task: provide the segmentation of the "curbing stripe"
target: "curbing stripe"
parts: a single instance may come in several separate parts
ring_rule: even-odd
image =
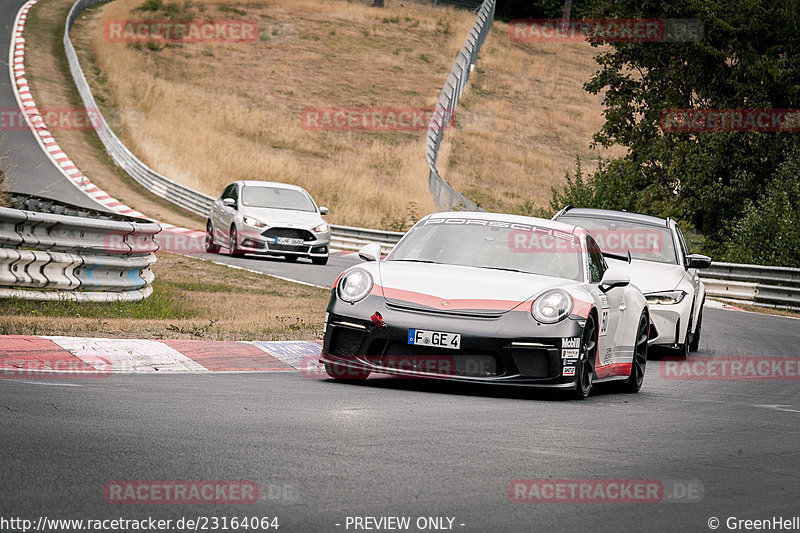
[[[237,342],[191,340],[164,340],[163,343],[178,351],[187,357],[200,364],[209,371],[264,371],[293,370],[293,368],[279,359],[268,354],[249,343]]]
[[[103,377],[118,373],[157,374],[227,372],[279,372],[292,371],[314,365],[321,350],[321,343],[317,341],[235,341],[171,340],[149,340],[94,338],[55,336],[10,336],[0,336],[0,378],[22,378],[41,373],[47,377]]]

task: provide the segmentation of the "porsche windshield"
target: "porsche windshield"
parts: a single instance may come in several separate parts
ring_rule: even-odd
[[[251,207],[293,210],[312,212],[317,211],[310,197],[302,191],[293,189],[275,187],[257,186],[244,186],[242,194],[242,204]]]
[[[579,281],[583,281],[582,252],[577,236],[531,225],[481,219],[452,218],[444,219],[434,218],[423,222],[412,230],[394,249],[386,260],[447,264],[512,271],[556,277]]]

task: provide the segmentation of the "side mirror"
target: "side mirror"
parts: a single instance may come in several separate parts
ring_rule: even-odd
[[[600,290],[604,292],[616,287],[622,287],[627,286],[630,282],[629,276],[624,272],[620,270],[612,268],[609,268],[605,273],[599,285]]]
[[[224,206],[236,208],[236,201],[232,198],[223,198],[222,202]]]
[[[699,254],[692,254],[687,257],[687,268],[704,269],[711,267],[712,262],[711,258],[707,256]]]
[[[381,255],[381,248],[379,244],[375,243],[370,243],[365,245],[360,249],[358,253],[360,258],[367,262],[376,261],[380,261]]]
[[[318,208],[321,215],[326,215],[330,212],[329,211],[328,207],[322,206]]]

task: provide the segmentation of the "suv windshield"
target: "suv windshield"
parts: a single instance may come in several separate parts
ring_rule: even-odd
[[[531,225],[481,219],[457,218],[437,218],[424,221],[410,231],[406,237],[392,251],[386,260],[435,263],[514,271],[583,281],[582,251],[578,237],[571,234]]]
[[[598,217],[565,216],[558,217],[558,221],[582,227],[589,231],[603,252],[626,255],[630,250],[631,258],[641,260],[671,264],[677,264],[677,258],[675,246],[670,230],[666,227],[662,227],[650,224],[640,224],[608,218]]]
[[[275,187],[259,186],[245,186],[242,190],[241,201],[242,205],[252,207],[293,210],[312,212],[316,211],[315,205],[309,196],[305,193],[298,190]]]

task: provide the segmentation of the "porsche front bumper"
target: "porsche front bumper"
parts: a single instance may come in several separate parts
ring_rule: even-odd
[[[441,379],[467,382],[502,384],[575,390],[575,376],[584,319],[580,317],[570,317],[556,324],[538,324],[527,310],[492,314],[427,311],[405,308],[390,304],[380,296],[372,295],[353,305],[338,300],[334,292],[327,310],[324,343],[319,361],[341,367],[407,377]],[[461,334],[461,341],[459,350],[410,344],[407,336],[412,328]],[[385,326],[376,325],[371,318],[376,311],[382,318]]]

